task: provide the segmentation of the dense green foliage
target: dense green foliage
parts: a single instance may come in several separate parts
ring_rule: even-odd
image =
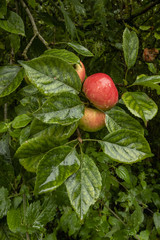
[[[86,1],[70,0],[45,1],[41,0],[1,0],[0,5],[0,151],[0,240],[63,240],[67,239],[98,240],[103,239],[110,240],[157,240],[160,235],[160,182],[159,172],[160,168],[160,122],[159,117],[160,73],[159,69],[160,63],[159,53],[160,35],[159,23],[160,3],[156,0],[120,0],[90,0]],[[84,106],[92,106],[82,93],[82,85],[74,67],[80,60],[84,63],[87,76],[98,72],[102,72],[110,75],[115,83],[119,93],[119,101],[115,107],[105,112],[106,127],[95,133],[86,132],[78,128],[78,123],[84,113]]]

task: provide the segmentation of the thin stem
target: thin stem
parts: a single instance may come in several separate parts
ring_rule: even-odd
[[[122,219],[109,207],[106,205],[104,206],[107,207],[110,212],[121,222],[125,227],[126,225]]]
[[[25,59],[28,60],[27,54],[28,50],[32,44],[33,42],[33,41],[37,35],[34,35],[31,39],[29,43],[27,45],[22,54],[22,57],[23,55]]]
[[[6,123],[8,112],[8,104],[6,102],[4,105],[4,120]]]
[[[102,140],[94,139],[83,139],[83,142],[87,141],[96,142],[94,141],[98,142],[102,142]]]
[[[79,128],[77,128],[77,135],[78,137],[77,138],[80,144],[81,143],[82,145],[83,139],[82,141],[81,134]]]
[[[127,84],[127,77],[129,69],[127,68],[126,72],[125,73],[124,85],[126,86]]]
[[[26,59],[27,57],[27,52],[33,41],[36,36],[40,39],[41,42],[45,45],[47,49],[50,49],[49,44],[47,42],[42,36],[39,32],[36,24],[34,18],[29,9],[23,0],[20,0],[20,1],[28,16],[31,22],[33,29],[34,35],[25,49],[23,53],[23,57],[24,55]]]
[[[75,139],[71,141],[64,144],[65,145],[66,145],[70,144],[74,142],[77,142],[77,139]]]

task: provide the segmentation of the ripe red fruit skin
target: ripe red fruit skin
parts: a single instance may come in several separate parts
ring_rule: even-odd
[[[80,64],[76,64],[75,69],[78,75],[81,80],[81,82],[82,84],[85,78],[86,73],[84,65],[80,60]]]
[[[85,107],[84,116],[80,119],[79,124],[79,128],[80,128],[85,131],[90,132],[95,132],[101,129],[105,126],[105,114],[102,112],[96,109],[92,109],[92,108]]]
[[[118,101],[118,91],[111,77],[106,74],[102,73],[95,73],[87,78],[84,83],[83,86],[83,91],[88,100],[97,108],[105,111],[108,110],[114,106]]]

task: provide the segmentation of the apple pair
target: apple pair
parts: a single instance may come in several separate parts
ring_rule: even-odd
[[[116,87],[112,79],[107,74],[101,73],[97,73],[90,76],[84,81],[85,77],[85,68],[82,62],[81,63],[80,61],[81,65],[77,64],[75,69],[80,78],[82,83],[83,83],[83,93],[84,91],[86,98],[98,109],[96,109],[85,107],[84,116],[80,119],[79,126],[79,127],[85,131],[91,132],[95,132],[101,129],[105,126],[105,115],[104,111],[111,109],[118,101],[118,92]]]

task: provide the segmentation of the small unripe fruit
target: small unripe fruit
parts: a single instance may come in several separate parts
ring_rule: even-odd
[[[92,108],[85,107],[84,116],[80,119],[79,124],[79,128],[80,128],[85,131],[91,132],[95,132],[101,129],[105,126],[105,114],[102,112],[96,109],[92,109]]]
[[[80,64],[76,64],[75,69],[79,77],[79,79],[80,77],[82,84],[85,78],[86,73],[84,65],[80,60]]]
[[[105,111],[108,110],[114,106],[118,101],[118,92],[116,87],[111,77],[106,74],[102,73],[97,73],[88,77],[85,81],[83,85],[83,91],[88,100],[96,107],[100,109]]]

